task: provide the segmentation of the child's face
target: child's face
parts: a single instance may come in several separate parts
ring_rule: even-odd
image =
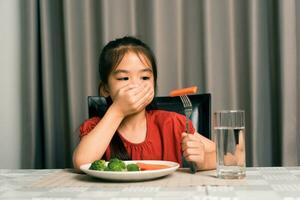
[[[114,99],[114,97],[120,88],[121,88],[129,84],[130,84],[142,87],[146,84],[150,85],[150,86],[154,91],[154,79],[152,69],[150,62],[146,57],[141,54],[139,56],[132,52],[130,52],[126,54],[125,55],[119,64],[111,73],[108,79],[108,92],[112,99]]]

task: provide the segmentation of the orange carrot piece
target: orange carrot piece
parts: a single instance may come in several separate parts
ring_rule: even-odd
[[[191,86],[193,87],[189,87],[180,89],[172,90],[169,94],[169,96],[173,97],[178,96],[180,96],[190,94],[196,94],[197,92],[197,86]]]
[[[137,163],[136,163],[140,169],[141,171],[148,170],[156,170],[169,168],[171,166],[159,164],[148,164],[139,162]]]

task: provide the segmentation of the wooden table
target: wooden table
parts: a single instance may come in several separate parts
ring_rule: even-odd
[[[199,172],[195,174],[191,174],[185,169],[180,169],[171,175],[158,179],[140,182],[128,182],[122,183],[106,181],[90,177],[84,174],[78,174],[69,169],[41,170],[14,170],[0,169],[0,199],[31,199],[40,200],[67,199],[141,199],[147,200],[154,199],[210,199],[215,200],[222,199],[227,200],[232,199],[236,200],[241,199],[268,199],[275,200],[279,199],[290,200],[300,200],[300,167],[270,167],[266,168],[247,168],[246,178],[239,180],[226,180],[215,178],[215,171]]]

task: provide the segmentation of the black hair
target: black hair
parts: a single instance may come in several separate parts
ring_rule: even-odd
[[[141,56],[147,58],[151,65],[153,73],[154,81],[154,87],[156,92],[157,84],[157,68],[155,56],[149,46],[140,40],[134,37],[130,36],[124,36],[126,37],[116,39],[112,41],[105,45],[101,52],[99,62],[99,73],[100,79],[99,90],[100,96],[101,87],[108,86],[108,78],[110,74],[117,66],[128,52],[134,52],[141,60]]]
[[[101,52],[99,60],[99,73],[100,77],[99,90],[99,95],[102,95],[101,91],[108,86],[108,78],[111,72],[116,68],[123,58],[128,52],[132,52],[136,54],[142,61],[141,56],[145,57],[151,65],[154,79],[154,88],[156,94],[157,82],[157,68],[155,56],[149,46],[140,40],[134,37],[130,36],[124,36],[126,37],[119,38],[109,42],[104,47]],[[131,159],[128,154],[122,141],[118,133],[115,133],[110,143],[111,157],[115,157],[124,160],[129,160]],[[112,102],[110,97],[107,97],[108,107]]]

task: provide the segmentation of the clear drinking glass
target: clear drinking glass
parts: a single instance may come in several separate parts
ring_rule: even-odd
[[[245,115],[244,111],[240,110],[225,110],[223,111],[219,111],[214,113],[214,128],[216,143],[217,172],[217,177],[221,178],[230,179],[239,179],[245,177],[245,167],[246,169],[245,160]]]

